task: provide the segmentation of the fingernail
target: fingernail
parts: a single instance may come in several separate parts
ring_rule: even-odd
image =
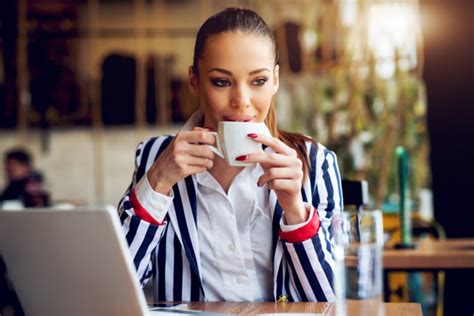
[[[243,156],[239,156],[235,158],[237,161],[243,161],[247,160],[248,156],[249,155],[241,155]]]
[[[216,130],[212,127],[204,127],[204,128],[212,131]]]
[[[258,135],[254,133],[251,133],[247,135],[249,138],[257,138],[258,136]]]

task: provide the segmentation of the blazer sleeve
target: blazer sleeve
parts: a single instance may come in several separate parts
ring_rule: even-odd
[[[289,291],[293,300],[298,301],[335,301],[333,279],[335,268],[335,262],[333,252],[332,231],[331,222],[334,214],[342,211],[342,194],[340,177],[336,155],[319,144],[317,148],[312,145],[309,153],[311,164],[309,178],[312,196],[312,203],[316,210],[320,220],[319,229],[315,235],[302,242],[293,243],[282,241],[290,277]]]
[[[137,200],[133,198],[135,186],[146,173],[156,159],[169,142],[172,137],[156,137],[140,143],[137,147],[135,154],[135,168],[131,183],[119,203],[118,210],[122,227],[138,277],[143,287],[153,274],[154,270],[154,266],[152,261],[153,253],[159,243],[168,222],[166,217],[162,224],[157,224],[152,223],[138,216],[140,206],[135,204]]]

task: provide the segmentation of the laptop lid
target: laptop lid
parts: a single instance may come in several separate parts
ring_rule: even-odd
[[[109,208],[85,208],[72,210],[40,209],[12,212],[0,211],[0,254],[4,259],[9,277],[14,286],[26,315],[143,315],[149,313],[144,295],[140,287],[116,211],[113,207]]]

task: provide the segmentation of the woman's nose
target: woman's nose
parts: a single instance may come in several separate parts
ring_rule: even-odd
[[[234,91],[233,92],[230,102],[231,107],[235,108],[248,107],[250,106],[250,92],[244,87],[236,87]]]

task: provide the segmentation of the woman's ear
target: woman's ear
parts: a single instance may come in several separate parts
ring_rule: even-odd
[[[273,94],[276,94],[277,90],[278,92],[279,84],[279,66],[277,63],[274,68],[274,76],[273,80],[274,86]]]
[[[194,96],[199,96],[198,82],[198,78],[196,74],[194,73],[193,68],[194,67],[190,66],[188,72],[188,86],[190,93]]]

